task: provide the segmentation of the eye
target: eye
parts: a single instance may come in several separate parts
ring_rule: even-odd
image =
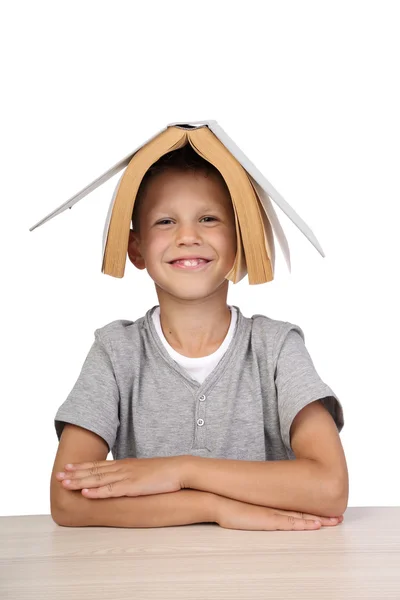
[[[166,222],[167,221],[171,221],[171,219],[166,219],[159,221],[155,224],[162,224]]]
[[[168,222],[172,221],[172,219],[164,219],[159,221],[155,224],[160,224],[160,225],[165,223]],[[216,218],[211,216],[205,216],[204,218],[203,216],[201,220],[205,219],[209,219],[216,220]]]

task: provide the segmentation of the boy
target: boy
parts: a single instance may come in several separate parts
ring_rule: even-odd
[[[330,524],[327,516],[340,516],[347,506],[348,490],[347,466],[338,433],[344,425],[342,406],[331,388],[320,379],[304,344],[304,334],[299,326],[260,315],[246,318],[236,306],[226,305],[229,282],[225,277],[234,263],[236,252],[235,217],[229,191],[220,173],[188,145],[162,157],[147,172],[141,183],[133,212],[128,251],[129,259],[139,269],[146,269],[155,284],[159,304],[135,321],[117,320],[95,331],[95,340],[87,356],[76,384],[55,415],[55,427],[60,442],[51,479],[52,517],[57,523],[69,526],[96,525],[144,527],[209,522],[236,529],[308,529]],[[75,471],[64,472],[66,462],[74,463]],[[319,516],[320,525],[313,523],[314,513]],[[105,460],[110,450],[115,460]]]

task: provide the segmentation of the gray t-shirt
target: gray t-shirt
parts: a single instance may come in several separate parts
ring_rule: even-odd
[[[169,352],[155,325],[155,315],[159,314],[159,306],[154,306],[136,321],[116,320],[94,331],[94,339],[73,389],[55,414],[55,428],[59,440],[65,423],[75,424],[96,433],[106,441],[114,459],[184,455],[254,461],[295,459],[289,437],[290,427],[297,413],[310,402],[320,399],[333,417],[339,433],[344,426],[343,407],[333,391],[319,376],[306,347],[304,333],[298,325],[256,314],[249,318],[244,316],[236,305],[230,308],[236,311],[229,332],[215,365],[203,380],[197,381]],[[202,361],[203,358],[185,358],[190,361]]]

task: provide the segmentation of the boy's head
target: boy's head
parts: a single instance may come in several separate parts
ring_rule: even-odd
[[[216,168],[201,157],[188,144],[163,156],[146,172],[139,188],[132,216],[132,228],[129,234],[128,254],[131,261],[138,269],[146,269],[155,283],[158,294],[163,292],[185,299],[197,299],[204,298],[218,291],[227,293],[229,281],[224,278],[233,266],[236,254],[236,235],[235,218],[230,194],[224,179]],[[171,261],[187,257],[202,257],[211,261],[199,270],[180,269],[171,265]]]

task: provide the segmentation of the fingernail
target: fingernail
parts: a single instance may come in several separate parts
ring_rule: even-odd
[[[65,473],[64,472],[60,472],[56,474],[60,477],[64,477],[65,475]]]
[[[337,518],[330,518],[330,521],[333,522],[334,522],[338,520]]]

